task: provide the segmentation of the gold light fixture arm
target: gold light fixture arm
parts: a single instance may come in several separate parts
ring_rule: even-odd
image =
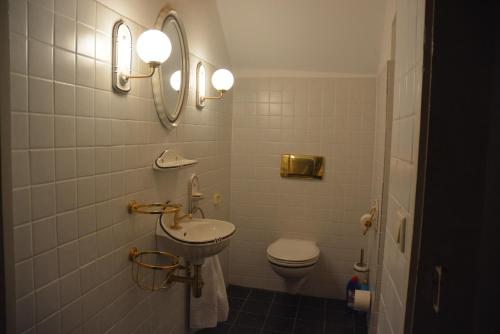
[[[143,75],[125,75],[124,77],[126,80],[140,78],[148,78],[153,76],[157,67],[157,66],[154,65],[152,63],[150,66],[150,70],[151,70],[149,74]]]
[[[120,84],[125,85],[127,84],[130,79],[143,78],[148,78],[153,76],[158,65],[154,64],[150,64],[150,68],[151,70],[149,74],[145,75],[131,75],[123,73],[121,73],[119,74],[119,78]]]
[[[210,96],[205,97],[205,96],[200,97],[203,103],[206,100],[210,100],[221,99],[223,96],[225,92],[225,91],[220,90],[222,91],[219,91],[219,95],[218,96],[214,96],[210,97]]]

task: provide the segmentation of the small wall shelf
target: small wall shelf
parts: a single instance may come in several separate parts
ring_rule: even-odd
[[[173,150],[171,149],[166,149],[153,163],[153,169],[158,170],[166,170],[173,169],[190,166],[194,165],[198,163],[198,161],[193,159],[187,159],[183,157]]]

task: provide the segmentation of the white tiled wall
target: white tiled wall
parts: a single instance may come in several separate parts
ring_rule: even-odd
[[[370,311],[369,322],[370,332],[375,333],[377,325],[379,307],[381,280],[386,222],[387,218],[387,206],[390,165],[392,122],[393,83],[394,67],[394,63],[391,61],[385,65],[377,76],[376,90],[377,102],[375,124],[373,167],[372,192],[372,198],[377,200],[377,206],[379,210],[376,223],[367,233],[367,262],[370,269],[370,289],[372,293],[372,307]]]
[[[321,250],[321,261],[302,291],[306,294],[328,297],[344,298],[346,283],[351,276],[353,263],[359,259],[360,248],[365,247],[358,218],[369,209],[371,190],[375,105],[375,78],[336,78],[328,79],[306,78],[237,78],[234,92],[231,191],[231,218],[239,230],[230,249],[230,283],[256,287],[284,290],[283,280],[273,272],[266,258],[266,247],[278,237],[290,237],[316,240]],[[280,175],[280,156],[284,153],[323,155],[326,159],[324,180],[312,180],[282,179]]]
[[[10,0],[10,15],[13,196],[14,205],[17,317],[17,333],[165,333],[185,331],[185,292],[182,285],[176,285],[168,292],[154,294],[140,290],[132,283],[127,255],[129,247],[154,248],[154,217],[130,216],[125,209],[128,200],[149,201],[175,200],[185,204],[188,178],[193,171],[199,173],[202,190],[206,193],[220,192],[225,200],[216,208],[206,201],[202,206],[209,217],[229,219],[230,185],[231,94],[199,112],[194,106],[194,69],[197,59],[195,55],[190,56],[192,72],[189,98],[178,128],[167,130],[158,121],[151,94],[150,80],[133,80],[130,95],[119,95],[111,91],[111,27],[121,15],[93,0]],[[186,156],[201,161],[196,167],[167,173],[154,172],[151,167],[152,160],[165,148],[174,148]],[[144,28],[126,18],[135,40]],[[144,68],[134,55],[134,71],[144,72]],[[209,72],[214,66],[207,64]]]
[[[392,133],[390,178],[387,223],[385,237],[381,295],[380,314],[378,324],[378,332],[383,334],[390,333],[403,333],[409,269],[414,213],[419,131],[420,123],[421,89],[423,62],[423,44],[425,9],[425,0],[398,0],[396,6],[396,31],[395,88]],[[407,217],[405,245],[404,253],[399,250],[397,242],[398,222],[398,212]]]

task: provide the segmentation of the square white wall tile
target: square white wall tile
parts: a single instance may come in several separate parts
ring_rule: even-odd
[[[76,128],[75,121],[74,117],[59,116],[55,116],[55,148],[76,147]]]
[[[95,110],[94,108],[95,116],[95,117],[104,118],[109,118],[110,100],[110,93],[106,91],[96,90],[95,91],[95,98],[94,102]]]
[[[34,265],[34,278],[35,288],[37,289],[55,280],[59,277],[58,272],[58,259],[57,248],[52,249],[52,250],[34,257],[33,259]]]
[[[16,264],[15,270],[16,290],[16,298],[18,299],[23,297],[32,292],[34,288],[33,267],[33,263],[32,258],[28,260]]]
[[[69,212],[57,215],[56,219],[57,227],[57,236],[58,244],[61,245],[74,240],[78,239],[78,222],[76,210],[71,212]]]
[[[75,19],[76,17],[76,0],[54,0],[54,9],[56,13],[62,14],[71,18]]]
[[[56,182],[56,211],[58,213],[74,209],[76,208],[77,199],[77,186],[75,180],[70,180],[68,181]]]
[[[36,292],[36,316],[38,322],[43,319],[49,315],[57,311],[59,307],[59,287],[57,281],[47,286],[42,288]]]
[[[78,300],[73,303],[61,309],[61,333],[64,334],[70,333],[74,330],[79,327],[82,321],[81,316],[82,313],[80,300]]]
[[[111,90],[112,85],[111,82],[111,77],[109,74],[111,71],[111,65],[100,61],[96,61],[96,79],[95,77],[96,82],[95,85],[97,89],[107,90]]]
[[[76,84],[88,87],[93,87],[95,84],[95,59],[86,57],[85,56],[77,55],[76,60]]]
[[[73,85],[56,82],[54,84],[54,108],[55,114],[62,115],[75,115],[75,89]]]
[[[43,150],[30,150],[30,162],[31,180],[31,184],[37,184],[46,183],[54,181],[55,175],[55,157],[54,150],[48,149]]]
[[[77,53],[86,56],[91,57],[95,57],[95,31],[87,26],[81,23],[77,23]]]
[[[97,175],[95,178],[95,199],[96,203],[105,201],[110,199],[111,198],[110,193],[110,189],[111,179],[110,175]]]
[[[96,206],[96,219],[97,229],[101,229],[105,227],[109,226],[113,224],[111,212],[111,208],[108,200],[107,202],[97,203]]]
[[[11,113],[11,149],[27,149],[29,146],[28,117],[28,114],[24,113]]]
[[[89,177],[83,178],[78,179],[77,188],[77,201],[78,207],[86,206],[95,203],[95,181],[93,177]]]
[[[69,51],[75,51],[76,41],[76,22],[72,19],[66,16],[55,14],[55,45],[61,48],[66,49]]]
[[[77,148],[77,176],[81,177],[82,176],[90,176],[94,175],[95,171],[95,152],[94,148]]]
[[[30,40],[28,44],[29,48],[29,54],[28,58],[29,68],[29,73],[30,75],[47,79],[53,79],[53,49],[50,45],[42,43],[36,40]]]
[[[28,91],[29,93],[29,111],[35,113],[39,113],[52,114],[54,107],[54,99],[53,82],[51,81],[38,79],[34,78],[30,78]]]
[[[94,206],[89,206],[84,208],[80,208],[77,212],[78,222],[78,227],[79,237],[82,237],[91,233],[96,232],[96,214]]]
[[[14,111],[28,111],[28,81],[26,76],[22,75],[15,74],[11,74],[10,80],[11,88],[11,99],[10,97],[11,109]]]
[[[54,0],[33,0],[29,1],[37,5],[41,6],[46,9],[50,11],[54,11]]]
[[[84,116],[89,117],[94,116],[94,103],[95,105],[94,91],[93,89],[79,86],[76,86],[76,112],[77,116]]]
[[[13,219],[14,225],[19,225],[28,222],[30,219],[30,197],[31,197],[29,188],[25,188],[23,189],[17,189],[13,191]]]
[[[43,7],[30,1],[28,5],[28,19],[29,35],[30,37],[41,41],[45,43],[52,44],[53,42],[53,24],[54,16],[53,12],[49,9]]]
[[[61,82],[72,84],[74,84],[76,76],[75,72],[75,54],[71,52],[65,50],[59,49],[55,49],[54,54],[54,79]]]
[[[97,255],[97,245],[96,234],[94,233],[79,239],[79,262],[81,267],[87,264],[96,259]]]
[[[69,303],[73,301],[80,296],[81,287],[80,286],[80,274],[78,270],[66,275],[59,280],[60,298],[61,306],[67,305]]]
[[[75,177],[76,175],[76,149],[57,149],[55,154],[55,158],[56,164],[55,162],[56,174],[56,180],[62,180]]]
[[[79,267],[79,263],[78,252],[79,248],[77,240],[72,242],[68,243],[58,247],[59,270],[59,274],[61,277],[69,273],[78,269]]]
[[[96,2],[91,0],[77,0],[77,18],[79,22],[82,22],[91,27],[95,27],[96,21]]]
[[[111,44],[112,46],[112,39],[107,35],[97,31],[95,37],[96,49],[95,47],[96,58],[106,63],[111,63],[112,51]]]
[[[45,185],[33,186],[31,190],[31,216],[33,220],[42,218],[47,217],[55,213],[55,188],[54,184],[47,184]]]
[[[25,224],[25,225],[18,227],[14,229],[14,242],[15,248],[14,246],[15,261],[18,262],[27,259],[33,255],[32,248],[32,233],[31,224]]]
[[[76,122],[76,134],[77,146],[86,147],[95,145],[95,126],[93,118],[83,117],[77,117]]]
[[[34,322],[35,312],[35,298],[33,293],[29,295],[16,301],[16,332],[20,333],[29,329],[34,325],[35,321]]]
[[[17,34],[10,34],[10,62],[11,72],[16,72],[22,74],[27,74],[27,41],[25,36]]]
[[[30,183],[30,168],[29,155],[29,151],[14,151],[11,156],[12,162],[12,184],[13,188],[28,186]]]
[[[54,248],[57,246],[57,242],[56,221],[54,217],[49,218],[32,224],[33,244],[33,253],[36,255]]]
[[[10,1],[9,6],[9,28],[10,32],[14,32],[26,36],[27,34],[27,0],[20,0],[18,1]]]
[[[29,117],[30,141],[30,148],[52,148],[54,144],[54,120],[52,115],[31,114]]]
[[[56,312],[48,317],[42,321],[37,325],[37,334],[47,334],[60,333],[60,329],[61,317],[59,312]]]

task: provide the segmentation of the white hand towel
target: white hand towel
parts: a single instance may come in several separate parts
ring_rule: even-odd
[[[218,256],[206,258],[201,270],[204,283],[202,290],[202,296],[199,298],[194,298],[191,294],[190,309],[190,328],[195,329],[216,327],[218,322],[227,320],[229,308],[224,279]]]

